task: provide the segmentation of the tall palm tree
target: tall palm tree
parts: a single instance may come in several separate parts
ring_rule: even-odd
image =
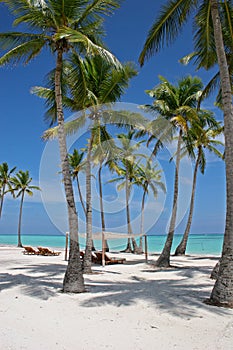
[[[156,263],[157,266],[164,267],[170,266],[170,257],[176,222],[178,200],[179,184],[179,171],[181,155],[181,149],[182,137],[187,133],[190,122],[198,118],[197,108],[198,100],[201,94],[202,83],[200,78],[188,76],[181,79],[176,86],[170,83],[162,77],[160,77],[161,83],[152,90],[147,91],[154,100],[152,106],[145,106],[145,109],[153,110],[158,112],[160,117],[163,117],[173,125],[174,131],[177,130],[178,134],[175,169],[174,189],[172,211],[168,233],[164,248]]]
[[[231,277],[233,272],[233,221],[232,217],[233,209],[233,198],[232,200],[233,186],[232,170],[233,164],[233,157],[232,153],[233,145],[232,133],[233,129],[233,118],[232,89],[230,76],[227,59],[227,49],[232,58],[233,37],[232,22],[233,5],[231,1],[209,0],[170,0],[163,7],[161,13],[150,30],[139,60],[141,64],[144,64],[145,59],[157,52],[166,44],[172,43],[178,36],[183,26],[187,21],[189,14],[193,15],[197,29],[194,38],[194,43],[198,57],[198,68],[203,67],[209,70],[210,66],[206,64],[210,59],[213,45],[215,48],[220,74],[222,101],[222,107],[224,115],[225,152],[226,172],[227,203],[226,208],[226,220],[224,240],[221,262],[218,277],[210,297],[211,304],[233,307],[233,282]]]
[[[86,175],[86,251],[84,261],[84,272],[91,273],[91,252],[93,244],[92,237],[92,224],[91,181],[91,169],[92,151],[93,145],[97,144],[100,138],[102,128],[109,120],[109,112],[102,108],[102,104],[110,104],[117,101],[121,96],[127,87],[131,78],[136,75],[136,71],[132,64],[128,63],[123,65],[121,69],[117,69],[110,63],[98,56],[82,59],[77,55],[73,53],[69,63],[65,62],[63,66],[63,81],[66,88],[64,86],[63,102],[65,107],[75,111],[80,111],[84,109],[86,111],[80,117],[73,121],[65,124],[65,131],[67,134],[74,133],[79,127],[84,125],[87,117],[91,121],[90,134],[88,140],[87,154],[85,167]],[[47,88],[36,87],[32,91],[41,97],[46,98],[46,103],[49,108],[46,113],[47,118],[53,121],[56,110],[56,106],[54,102],[54,78],[50,74]],[[44,138],[51,138],[56,136],[58,131],[57,126],[45,132]]]
[[[32,179],[29,174],[29,171],[25,171],[20,170],[11,180],[12,185],[10,190],[13,195],[17,198],[21,197],[20,202],[19,220],[18,223],[18,247],[23,247],[21,240],[21,228],[22,216],[23,204],[25,196],[25,194],[32,196],[33,194],[32,190],[40,190],[40,188],[39,187],[30,185],[32,181]],[[16,191],[16,196],[15,194]]]
[[[7,186],[9,188],[11,183],[11,179],[12,175],[16,168],[17,167],[15,167],[10,170],[8,165],[5,161],[4,163],[0,164],[0,219],[1,217],[2,211],[4,199],[5,194]]]
[[[223,143],[215,138],[223,132],[223,128],[216,121],[206,128],[207,121],[205,117],[204,118],[200,118],[198,122],[194,123],[190,129],[187,137],[184,137],[184,141],[186,144],[186,149],[191,157],[192,158],[196,159],[194,169],[193,177],[192,192],[190,202],[189,212],[186,226],[184,234],[180,242],[175,251],[175,255],[184,255],[186,251],[187,244],[192,222],[194,208],[194,204],[196,189],[198,167],[203,175],[204,174],[206,165],[206,161],[205,156],[206,151],[212,152],[218,157],[222,159],[223,157],[222,153],[215,147],[220,145],[223,146]],[[195,156],[195,150],[197,150],[197,154]]]
[[[96,54],[103,56],[117,66],[117,61],[101,44],[100,36],[103,32],[102,27],[103,20],[103,15],[110,15],[119,5],[119,0],[68,0],[64,1],[50,0],[31,1],[21,0],[5,0],[4,2],[8,7],[11,12],[16,18],[14,22],[15,25],[24,24],[29,27],[30,33],[14,32],[0,34],[0,45],[6,52],[0,59],[0,65],[6,64],[10,62],[15,63],[21,60],[27,63],[38,55],[41,51],[43,47],[49,48],[56,58],[54,83],[55,83],[56,119],[58,123],[58,139],[60,152],[61,164],[64,185],[67,205],[70,237],[70,246],[68,266],[63,281],[63,292],[82,292],[85,290],[79,251],[78,236],[78,221],[69,167],[68,157],[64,127],[64,117],[63,112],[61,78],[63,58],[70,50],[75,50],[79,53]]]
[[[153,165],[152,164],[152,160],[147,158],[146,165],[141,164],[138,169],[138,173],[136,176],[135,182],[138,186],[142,187],[143,191],[141,207],[141,215],[140,234],[143,235],[144,233],[144,217],[145,203],[146,195],[148,195],[150,189],[156,199],[158,195],[158,188],[165,192],[166,190],[164,183],[161,180],[161,170],[157,169],[158,165],[157,163]],[[142,237],[140,237],[140,243],[139,248],[142,252]]]

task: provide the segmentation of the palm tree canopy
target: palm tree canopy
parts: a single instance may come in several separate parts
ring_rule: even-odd
[[[83,168],[85,164],[85,162],[83,159],[85,152],[80,152],[76,149],[74,149],[73,152],[73,154],[70,154],[68,155],[69,159],[70,168],[73,179],[77,178],[77,177],[79,173]]]
[[[29,1],[25,0],[2,0],[8,7],[10,11],[15,17],[14,25],[24,24],[31,30],[27,33],[18,32],[0,33],[0,47],[6,51],[0,59],[0,66],[9,63],[15,64],[21,61],[26,64],[39,54],[44,47],[54,52],[59,49],[63,52],[67,52],[76,48],[80,54],[97,54],[102,56],[116,66],[121,67],[116,58],[102,46],[101,37],[104,33],[103,28],[103,15],[111,15],[115,9],[119,7],[120,0],[68,0],[64,1],[50,0]],[[34,33],[31,33],[32,29]]]
[[[17,192],[16,197],[16,198],[23,194],[21,193],[26,193],[30,196],[34,195],[33,194],[32,190],[34,189],[39,190],[41,189],[37,186],[30,185],[30,184],[32,181],[32,179],[29,174],[29,170],[25,171],[20,170],[12,179],[11,192]]]
[[[190,55],[194,58],[198,68],[203,67],[208,69],[217,63],[213,26],[210,7],[210,0],[168,0],[162,7],[160,12],[148,33],[147,38],[139,58],[140,65],[143,65],[147,59],[161,50],[165,46],[172,44],[179,35],[191,15],[195,15],[193,24],[194,34],[194,53]],[[232,1],[219,1],[219,9],[223,31],[226,54],[232,56],[233,40],[233,7]]]
[[[14,171],[15,171],[16,167],[15,167],[10,170],[9,171],[9,167],[7,163],[6,162],[2,162],[4,163],[0,164],[0,183],[1,187],[4,185],[8,185],[6,184],[10,183],[11,176]]]

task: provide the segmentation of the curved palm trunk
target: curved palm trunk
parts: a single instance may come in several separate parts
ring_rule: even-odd
[[[180,243],[176,249],[175,254],[175,256],[181,255],[185,255],[187,244],[189,234],[192,222],[194,206],[195,194],[197,177],[197,173],[200,160],[201,156],[201,147],[199,146],[198,156],[195,165],[193,178],[192,191],[190,205],[189,214],[186,227],[184,234]]]
[[[18,228],[18,244],[17,246],[22,248],[23,246],[21,240],[21,228],[22,216],[22,212],[23,206],[24,196],[25,192],[23,191],[22,193],[20,205],[19,217]]]
[[[70,237],[70,241],[69,258],[68,263],[63,282],[63,291],[68,292],[77,293],[85,291],[84,282],[81,263],[80,258],[79,243],[78,238],[78,219],[76,211],[71,177],[70,175],[68,157],[66,142],[66,138],[64,128],[64,120],[62,104],[61,82],[62,62],[62,50],[58,48],[57,53],[57,58],[55,74],[55,94],[57,111],[58,131],[58,138],[61,162],[62,172],[64,184],[68,215]]]
[[[180,159],[180,155],[182,136],[182,130],[180,130],[179,135],[177,147],[176,166],[175,172],[174,191],[173,201],[172,212],[169,229],[165,245],[161,254],[155,264],[156,266],[161,267],[169,267],[170,265],[170,257],[174,234],[176,221],[177,211],[178,194],[179,186],[179,175]]]
[[[229,72],[224,47],[222,31],[218,8],[218,2],[215,0],[210,0],[214,31],[216,49],[220,71],[221,84],[223,104],[224,118],[225,150],[226,176],[226,220],[225,231],[222,255],[220,263],[218,277],[216,281],[209,300],[211,304],[224,306],[233,308],[233,281],[232,277],[233,273],[233,194],[233,175],[232,177],[233,169],[233,141],[232,137],[233,131],[233,111],[231,86]]]
[[[86,209],[84,203],[82,194],[79,181],[78,176],[77,174],[77,185],[80,201],[85,215],[86,217]]]
[[[102,232],[105,232],[106,228],[105,221],[104,211],[103,200],[102,180],[102,164],[101,162],[98,172],[98,176],[99,188],[100,198],[100,202],[101,218]],[[103,248],[103,253],[109,251],[109,248],[107,240],[103,238],[102,246]]]
[[[91,152],[93,140],[93,136],[91,135],[88,145],[86,164],[86,244],[84,260],[84,273],[90,274],[92,271],[91,267],[92,265],[92,252],[93,248],[92,231],[92,213],[91,192]]]
[[[0,219],[1,217],[2,212],[4,197],[5,187],[5,183],[2,188],[2,192],[0,204]]]

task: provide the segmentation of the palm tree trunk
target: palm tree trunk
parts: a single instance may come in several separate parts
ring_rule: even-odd
[[[92,134],[89,140],[88,145],[86,164],[86,246],[84,260],[84,273],[88,274],[92,273],[92,268],[91,270],[92,262],[92,252],[93,248],[92,231],[92,213],[91,192],[91,154],[93,139],[93,138]]]
[[[187,244],[189,234],[192,222],[194,206],[195,193],[196,187],[197,176],[198,168],[201,156],[201,150],[199,145],[199,147],[198,156],[195,165],[193,178],[192,191],[190,205],[189,214],[186,227],[184,234],[180,243],[176,249],[175,254],[175,256],[181,255],[185,255]]]
[[[223,41],[222,30],[218,8],[218,2],[215,0],[210,0],[211,8],[211,12],[213,23],[215,42],[217,55],[220,72],[222,95],[224,116],[225,153],[226,173],[226,220],[225,231],[222,255],[220,263],[218,277],[216,281],[209,300],[211,304],[224,306],[233,308],[233,281],[232,277],[233,273],[233,194],[233,175],[232,177],[233,169],[233,141],[232,137],[233,131],[233,114],[232,95],[230,78]]]
[[[179,184],[179,175],[180,159],[180,155],[182,136],[182,130],[180,130],[179,135],[177,147],[176,164],[175,174],[174,189],[172,212],[169,229],[165,245],[161,254],[155,264],[156,266],[161,267],[169,267],[170,265],[170,257],[174,234],[176,221],[177,211],[178,198]]]
[[[62,50],[58,48],[57,51],[57,58],[55,74],[55,94],[57,111],[58,131],[58,138],[60,154],[63,179],[68,213],[69,228],[70,236],[70,243],[69,258],[68,263],[63,282],[63,291],[66,292],[79,293],[85,291],[84,282],[81,263],[80,258],[79,243],[78,238],[78,219],[76,211],[71,177],[70,175],[68,157],[65,132],[64,127],[64,118],[62,104],[61,79],[62,67],[62,61],[63,57]]]
[[[21,240],[21,229],[22,213],[23,206],[24,194],[24,190],[22,193],[20,205],[19,217],[18,228],[18,244],[17,246],[22,248],[23,246]]]
[[[104,211],[103,200],[102,180],[102,163],[100,163],[100,166],[98,172],[99,189],[100,199],[100,204],[101,218],[102,232],[105,232],[106,228],[105,221]],[[108,243],[106,239],[105,238],[102,244],[103,248],[103,250],[106,252],[110,251],[109,250]]]
[[[130,219],[129,202],[130,189],[129,188],[129,181],[127,167],[126,168],[126,185],[125,183],[126,191],[126,207],[127,225],[127,232],[128,234],[132,234],[132,229]],[[126,249],[122,252],[132,253],[133,252],[130,240],[130,238],[128,238],[127,243]]]
[[[77,177],[77,185],[80,201],[85,215],[86,217],[86,209],[84,203],[82,194],[79,181],[78,176]]]
[[[144,190],[142,199],[141,212],[141,217],[140,232],[141,236],[144,232],[144,212],[145,204],[146,190]],[[139,249],[141,250],[141,253],[143,253],[143,245],[142,241],[143,241],[142,237],[140,237]]]
[[[5,183],[2,188],[2,192],[0,206],[0,219],[1,217],[2,212],[4,197],[5,187]]]

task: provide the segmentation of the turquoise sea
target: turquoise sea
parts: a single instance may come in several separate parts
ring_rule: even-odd
[[[187,254],[215,255],[220,255],[221,253],[223,241],[223,234],[191,234],[189,238],[187,249]],[[22,245],[29,245],[34,247],[41,246],[60,248],[65,247],[65,235],[22,235]],[[166,239],[166,235],[152,235],[148,237],[148,251],[151,253],[160,253],[164,245]],[[113,239],[108,241],[109,246],[111,251],[119,251],[125,248],[126,243],[126,239]],[[9,235],[0,235],[0,245],[17,245],[17,236],[8,234]],[[180,241],[181,239],[181,235],[175,234],[173,243],[172,252],[174,252],[174,250]],[[101,249],[101,241],[96,240],[95,245],[96,249]],[[80,244],[82,250],[84,247],[84,239],[80,238]]]

